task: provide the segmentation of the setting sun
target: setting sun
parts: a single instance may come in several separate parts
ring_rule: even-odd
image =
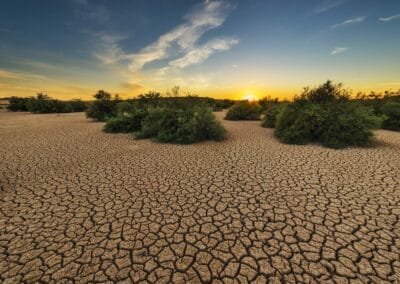
[[[251,102],[257,101],[258,99],[256,95],[252,93],[246,93],[243,98],[243,99],[248,101]]]

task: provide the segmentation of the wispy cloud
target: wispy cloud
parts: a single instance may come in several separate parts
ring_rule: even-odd
[[[326,12],[343,4],[347,0],[326,0],[324,1],[323,1],[318,5],[314,8],[314,13],[318,14]]]
[[[208,31],[221,26],[224,22],[229,13],[234,7],[227,2],[221,1],[206,1],[198,6],[184,17],[185,22],[162,35],[154,42],[143,48],[138,53],[125,53],[120,46],[120,38],[106,38],[102,37],[103,50],[95,54],[102,62],[108,64],[123,61],[128,61],[129,69],[134,72],[140,70],[148,63],[159,60],[170,58],[173,53],[181,54],[181,58],[170,61],[169,65],[172,66],[182,68],[202,62],[215,52],[229,49],[238,42],[238,39],[232,38],[219,38],[213,39],[201,46],[197,46],[198,40]]]
[[[3,79],[21,79],[22,77],[20,73],[15,72],[3,69],[0,69],[0,80]]]
[[[89,33],[94,37],[100,40],[100,43],[99,43],[101,51],[95,52],[94,54],[99,60],[105,64],[112,64],[127,58],[128,55],[124,53],[120,46],[120,42],[124,39],[126,39],[126,36],[118,35],[111,35],[103,33]]]
[[[361,17],[360,17],[349,19],[337,24],[332,25],[331,28],[334,29],[336,28],[345,26],[360,23],[362,23],[366,18],[367,17],[363,16]]]
[[[335,55],[340,54],[345,52],[350,48],[346,47],[338,47],[334,48],[331,52],[331,55]]]
[[[122,82],[124,83],[121,83],[121,87],[130,91],[139,91],[144,89],[144,86],[143,86],[139,84],[126,82]]]
[[[383,17],[379,18],[379,21],[385,22],[389,22],[397,19],[400,19],[400,14],[395,14],[397,15],[393,15],[388,17]]]
[[[212,40],[203,45],[193,49],[188,52],[182,57],[174,60],[169,63],[169,65],[180,68],[184,68],[190,65],[198,64],[206,60],[209,56],[215,52],[220,51],[228,50],[240,41],[236,38],[217,38],[219,39]]]

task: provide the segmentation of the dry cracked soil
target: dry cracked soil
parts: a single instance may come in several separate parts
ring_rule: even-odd
[[[297,146],[280,144],[273,136],[272,130],[261,128],[258,122],[222,122],[230,134],[225,142],[208,142],[187,146],[159,144],[144,140],[134,140],[130,135],[101,133],[102,123],[89,122],[83,114],[43,115],[0,112],[0,283],[91,283],[95,282],[148,283],[248,283],[400,283],[400,132],[377,131],[378,146],[373,148],[351,148],[339,151],[323,148],[317,145]]]

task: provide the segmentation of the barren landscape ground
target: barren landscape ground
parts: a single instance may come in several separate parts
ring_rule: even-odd
[[[105,134],[101,130],[103,124],[88,121],[83,113],[55,115],[36,115],[25,113],[9,113],[2,111],[0,115],[0,178],[0,283],[32,282],[101,282],[106,281],[178,283],[221,282],[265,282],[269,280],[288,283],[302,282],[343,283],[395,283],[400,280],[400,132],[377,131],[378,146],[374,148],[350,148],[343,150],[332,150],[315,145],[297,146],[280,144],[273,136],[273,130],[259,127],[259,122],[222,122],[230,134],[225,142],[208,142],[185,146],[160,144],[145,140],[135,140],[128,134]]]

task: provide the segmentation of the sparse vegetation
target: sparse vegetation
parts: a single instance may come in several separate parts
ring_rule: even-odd
[[[148,114],[147,109],[143,108],[132,108],[132,105],[130,109],[126,109],[120,110],[117,116],[112,118],[108,119],[103,129],[105,132],[112,133],[130,133],[140,131],[142,122]],[[126,107],[125,102],[121,105]]]
[[[27,106],[27,101],[30,99],[28,98],[17,97],[13,96],[8,99],[8,103],[7,109],[10,111],[16,112],[19,111],[28,111]]]
[[[150,138],[160,142],[182,144],[188,144],[206,140],[214,140],[218,141],[224,139],[225,135],[225,131],[221,124],[214,117],[211,106],[212,99],[195,97],[196,96],[180,97],[163,97],[158,93],[154,92],[138,96],[138,98],[118,103],[116,116],[108,119],[103,130],[106,132],[118,133],[116,132],[130,133],[134,133],[137,138],[141,139]]]
[[[397,131],[400,131],[400,102],[393,101],[389,101],[382,105],[381,111],[382,113],[386,118],[382,124],[382,128],[385,129]]]
[[[266,128],[275,128],[277,119],[277,117],[281,111],[282,111],[286,104],[282,103],[275,103],[277,104],[270,105],[264,112],[264,116],[262,122],[262,126]]]
[[[361,93],[357,95],[356,100],[362,104],[369,107],[373,108],[375,114],[382,116],[386,118],[382,124],[382,128],[389,130],[400,131],[400,90],[396,91],[397,92],[387,91],[383,93],[375,93],[373,92],[367,95]]]
[[[264,112],[268,110],[272,107],[280,103],[278,98],[273,98],[269,96],[267,96],[263,98],[259,100],[258,99],[258,103],[260,107],[261,112]]]
[[[137,138],[151,138],[157,141],[166,143],[187,144],[205,140],[212,140],[219,141],[225,139],[225,130],[219,122],[215,118],[210,108],[199,106],[187,108],[181,108],[161,107],[149,110],[149,115],[143,120],[141,132],[136,133]]]
[[[94,95],[95,101],[91,103],[86,112],[87,118],[92,118],[98,121],[105,121],[110,118],[117,116],[117,107],[119,102],[122,102],[116,94],[113,98],[111,94],[102,90],[100,90]]]
[[[71,112],[84,112],[87,108],[87,103],[79,99],[74,99],[70,101],[65,102],[67,103],[67,108],[65,108]]]
[[[227,113],[225,117],[226,120],[260,120],[261,110],[260,106],[256,103],[246,101],[242,101],[235,104],[229,108]]]
[[[13,97],[9,98],[9,103],[7,107],[8,111],[28,111],[34,113],[58,113],[79,112],[84,111],[87,107],[86,103],[79,99],[75,99],[70,101],[63,101],[49,97],[48,95],[42,93],[38,93],[36,97]]]
[[[352,145],[357,146],[365,146],[370,144],[373,136],[372,129],[379,127],[384,118],[374,114],[373,109],[359,104],[360,103],[350,101],[348,92],[343,89],[341,85],[335,85],[329,81],[314,89],[310,89],[306,88],[302,94],[295,98],[294,102],[285,106],[278,116],[276,126],[275,134],[282,142],[292,144],[305,144],[311,142],[318,142],[327,147],[334,148],[341,148]]]

